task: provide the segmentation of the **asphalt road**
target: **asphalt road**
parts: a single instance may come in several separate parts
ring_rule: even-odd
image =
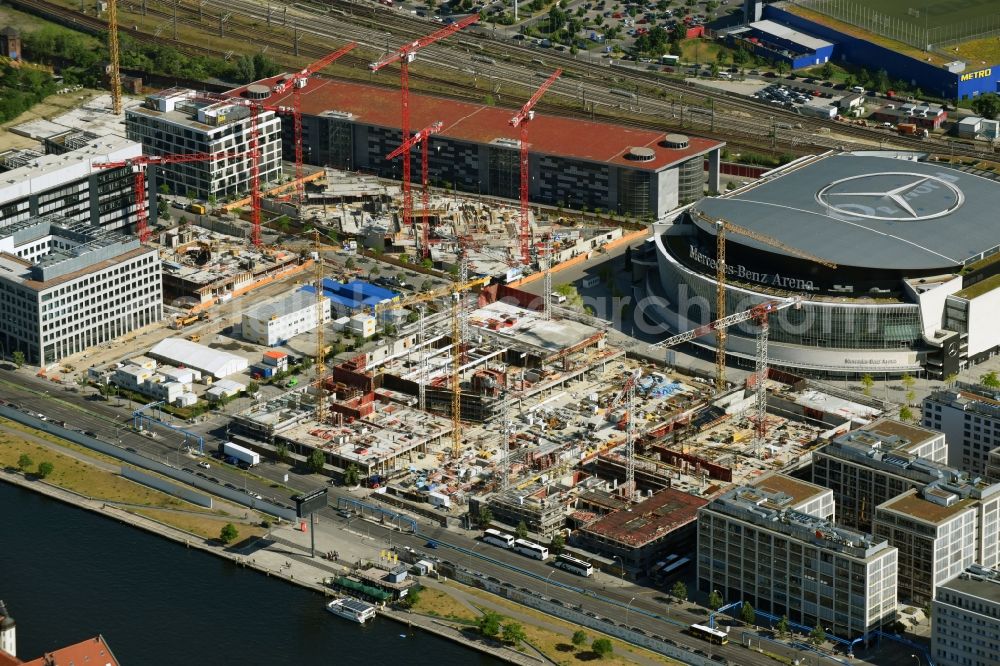
[[[406,546],[528,591],[535,591],[569,606],[577,606],[599,617],[613,619],[616,624],[624,623],[627,613],[627,625],[707,653],[723,655],[733,663],[754,666],[771,666],[772,659],[747,650],[738,644],[742,627],[733,627],[733,643],[717,647],[682,633],[683,626],[707,620],[707,611],[689,604],[683,607],[669,602],[667,593],[598,572],[591,578],[584,578],[476,540],[479,532],[445,528],[418,519],[420,535],[399,532],[370,521],[343,517],[331,506],[322,511],[318,529],[328,531],[331,539],[343,539],[347,535],[339,530],[350,521],[376,539],[397,546]],[[237,488],[244,488],[289,505],[290,495],[328,486],[333,506],[339,496],[359,500],[359,492],[329,485],[325,476],[299,473],[284,464],[266,462],[247,472],[210,459],[211,470],[197,470],[196,459],[184,453],[185,436],[162,429],[155,440],[128,430],[130,409],[99,397],[88,389],[85,394],[5,366],[0,366],[0,396],[13,404],[82,431],[93,431],[101,440],[137,450],[142,455],[179,468],[189,467]],[[772,644],[768,650],[802,658],[802,652]],[[211,434],[206,437],[206,451],[216,449],[219,439]],[[425,547],[429,538],[442,543],[434,550]],[[585,593],[562,587],[558,584],[585,589]],[[449,548],[448,544],[470,551],[465,553]],[[618,601],[611,604],[597,596]],[[213,428],[212,424],[199,424],[204,428]]]

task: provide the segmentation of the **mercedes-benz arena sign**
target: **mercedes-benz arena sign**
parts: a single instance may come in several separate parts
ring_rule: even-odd
[[[666,303],[656,316],[673,334],[711,321],[716,311],[716,221],[722,219],[749,230],[750,234],[728,233],[726,244],[726,307],[729,314],[775,297],[802,296],[801,307],[787,309],[771,320],[769,354],[779,365],[828,372],[912,372],[933,361],[940,366],[941,342],[957,331],[963,334],[962,358],[971,360],[1000,346],[1000,289],[995,307],[944,308],[963,287],[984,276],[966,268],[985,257],[1000,256],[1000,182],[933,161],[919,161],[915,155],[873,151],[803,158],[757,182],[724,196],[704,198],[657,229],[653,245],[657,255],[657,272],[647,276],[655,294]],[[729,354],[754,358],[754,327],[731,330]],[[711,348],[715,341],[707,336],[695,343]]]

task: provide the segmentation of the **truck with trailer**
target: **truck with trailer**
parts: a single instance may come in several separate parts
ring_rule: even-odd
[[[240,466],[251,467],[260,464],[260,456],[257,452],[228,441],[221,444],[219,449],[228,463],[233,461]]]

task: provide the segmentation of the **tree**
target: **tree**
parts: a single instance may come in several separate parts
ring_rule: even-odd
[[[425,292],[430,291],[434,285],[433,281],[429,279],[422,280],[420,287],[420,291]]]
[[[227,523],[220,531],[219,539],[223,544],[227,544],[231,543],[237,539],[239,535],[238,529],[231,523]]]
[[[862,376],[861,381],[863,387],[863,391],[865,395],[870,395],[875,382],[871,374],[866,373]]]
[[[898,416],[901,421],[912,421],[914,418],[914,413],[909,405],[904,405],[900,408]]]
[[[987,388],[996,389],[1000,388],[1000,379],[996,371],[990,371],[981,376],[980,383]]]
[[[555,555],[561,554],[565,547],[565,537],[560,532],[553,535],[550,541],[549,548]]]
[[[20,368],[24,365],[25,361],[25,354],[20,350],[15,350],[12,355],[12,359],[16,367]]]
[[[988,93],[975,97],[971,103],[971,107],[974,112],[983,117],[989,119],[994,119],[1000,112],[1000,96],[994,93]]]
[[[573,634],[571,640],[572,644],[576,647],[579,648],[586,644],[588,640],[588,636],[585,631],[581,630],[576,630]]]
[[[346,269],[351,270],[355,268],[356,264],[355,260],[352,258],[348,258],[345,263],[344,265]]]
[[[158,199],[157,209],[157,213],[158,217],[164,219],[169,217],[169,204],[166,199]]]
[[[325,461],[325,455],[321,450],[317,449],[309,455],[307,462],[309,467],[313,472],[318,473],[323,472]]]
[[[38,466],[36,474],[40,479],[44,479],[50,475],[54,470],[53,464],[47,461],[42,461]]]
[[[482,506],[477,517],[478,524],[482,527],[485,527],[491,524],[494,518],[492,512],[488,506]]]
[[[357,486],[360,482],[360,471],[356,464],[352,463],[351,462],[345,470],[343,478],[344,480],[344,484],[348,486]]]
[[[277,444],[275,448],[275,455],[277,459],[281,462],[286,462],[289,456],[288,451],[287,445],[283,444]]]
[[[747,625],[755,625],[756,614],[754,608],[748,602],[744,602],[740,614],[741,620]]]
[[[163,183],[159,185],[158,190],[159,193],[165,195],[170,195],[170,187],[167,183]]]
[[[31,457],[27,454],[21,454],[18,460],[18,466],[21,471],[26,473],[34,464],[34,462]]]
[[[688,593],[685,583],[679,580],[672,586],[671,595],[679,602],[687,601]]]
[[[606,638],[599,638],[594,640],[591,646],[591,650],[601,659],[611,655],[614,649],[610,640]]]
[[[517,538],[523,539],[527,538],[528,534],[528,530],[525,522],[522,519],[518,524],[515,531]]]
[[[723,605],[723,600],[721,596],[717,590],[713,590],[710,594],[708,598],[708,607],[713,611],[715,611]]]
[[[788,617],[784,614],[778,621],[775,626],[775,629],[778,636],[781,637],[789,633],[790,629]]]
[[[809,633],[809,640],[813,645],[818,646],[822,645],[825,641],[826,637],[824,629],[818,625]]]
[[[247,386],[246,390],[247,394],[252,396],[257,394],[260,389],[260,385],[255,381],[251,381]]]
[[[482,635],[490,638],[498,636],[501,630],[501,621],[502,617],[496,613],[491,611],[487,611],[477,619],[477,627]]]
[[[507,643],[509,643],[516,647],[527,638],[527,636],[522,625],[515,622],[510,622],[502,626],[502,640]]]
[[[958,378],[958,373],[952,373],[945,377],[944,381],[946,385],[950,386],[954,385]]]
[[[834,71],[832,63],[827,62],[821,67],[820,72],[821,76],[825,79],[830,79],[833,75]]]
[[[408,591],[407,595],[398,601],[397,605],[406,609],[414,607],[419,602],[420,594],[423,588],[424,587],[418,585],[418,586],[412,588]]]
[[[907,389],[911,389],[915,383],[915,379],[908,373],[904,373],[901,378],[901,382]]]

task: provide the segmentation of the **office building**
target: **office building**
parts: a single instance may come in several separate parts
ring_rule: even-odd
[[[121,161],[142,155],[142,146],[138,143],[114,136],[99,138],[81,136],[62,146],[60,153],[43,154],[33,150],[12,150],[0,153],[0,228],[48,215],[58,215],[69,221],[83,222],[102,229],[132,230],[136,220],[136,207],[133,169],[126,167],[100,170],[95,164]]]
[[[923,425],[945,434],[948,445],[948,464],[976,475],[985,475],[989,451],[1000,445],[1000,392],[980,385],[957,382],[953,387],[935,391],[925,398],[923,404]]]
[[[835,526],[824,514],[832,514],[832,491],[782,475],[772,475],[753,485],[731,489],[698,512],[698,588],[703,592],[718,590],[726,601],[741,600],[766,613],[788,616],[791,621],[808,626],[821,626],[838,636],[853,639],[867,636],[894,621],[896,606],[897,549],[884,540]]]
[[[142,106],[126,110],[126,128],[129,138],[141,142],[144,154],[153,155],[200,153],[234,153],[224,159],[163,165],[153,170],[151,190],[165,183],[172,193],[183,195],[190,193],[199,198],[222,197],[249,191],[251,175],[250,147],[252,119],[249,107],[223,101],[189,89],[173,88],[148,96]],[[263,184],[278,180],[281,175],[281,128],[279,118],[271,111],[261,111],[257,116],[259,159],[259,182]]]
[[[912,488],[920,488],[939,478],[938,469],[943,469],[947,451],[944,435],[928,429],[887,419],[880,419],[860,429],[839,436],[813,454],[813,483],[832,490],[838,511],[838,522],[843,526],[870,532],[876,506]]]
[[[1000,572],[975,566],[970,568],[951,581],[938,587],[932,605],[932,634],[931,653],[937,666],[996,666],[1000,652]]]
[[[528,164],[529,200],[556,206],[597,209],[644,218],[659,218],[680,205],[700,199],[706,190],[719,192],[720,156],[725,144],[716,140],[539,113],[532,120]],[[401,161],[385,159],[402,142],[397,89],[312,77],[300,91],[304,156],[307,163],[375,173],[384,177],[401,178]],[[492,106],[414,93],[408,97],[412,129],[440,121],[444,129],[428,139],[428,172],[437,185],[473,193],[515,199],[519,196],[520,168],[518,132],[509,126],[510,110]],[[232,91],[228,94],[263,101],[269,105],[290,106],[293,98],[290,88],[281,93],[271,92],[283,77],[274,77]],[[284,115],[286,150],[293,148],[291,117]],[[420,148],[414,148],[414,160],[420,160]]]
[[[318,304],[316,294],[299,290],[276,302],[259,304],[243,314],[241,332],[244,339],[261,345],[272,346],[283,344],[295,336],[311,331],[319,325],[330,322],[330,300],[322,296]]]
[[[938,486],[929,486],[919,491],[912,489],[876,507],[873,532],[876,537],[884,539],[898,549],[897,592],[900,601],[921,605],[928,603],[933,597],[935,587],[956,576],[975,561],[977,552],[977,530],[978,514],[975,500],[961,497]]]
[[[28,364],[49,364],[97,345],[105,345],[125,334],[161,320],[162,314],[161,268],[157,250],[142,247],[136,238],[56,216],[47,216],[4,227],[0,241],[0,341],[6,354],[22,351]]]

